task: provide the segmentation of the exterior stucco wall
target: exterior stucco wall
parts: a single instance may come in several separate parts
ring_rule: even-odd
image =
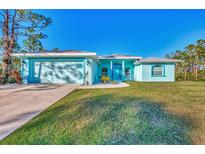
[[[98,69],[97,67],[97,63],[95,59],[93,59],[87,58],[89,59],[85,59],[84,62],[84,75],[85,73],[84,81],[85,79],[84,83],[87,85],[91,85],[97,82],[97,73]]]
[[[135,71],[134,76],[134,80],[137,81],[142,81],[142,65],[138,65],[134,67],[134,73]]]
[[[102,67],[106,67],[108,71],[108,75],[112,81],[114,71],[122,67],[120,72],[121,72],[122,77],[120,81],[124,81],[131,80],[145,82],[168,82],[175,81],[175,63],[142,63],[134,66],[134,60],[118,59],[109,59],[101,60],[97,61],[96,59],[92,58],[86,58],[82,57],[80,58],[63,58],[58,57],[58,58],[22,58],[21,72],[23,83],[77,83],[91,85],[99,82],[102,75]],[[162,65],[164,68],[164,76],[158,77],[152,75],[152,67],[155,65]],[[130,78],[128,79],[125,73],[126,68],[130,68]],[[118,65],[120,67],[114,67]]]
[[[128,68],[130,68],[130,75],[127,79],[126,75],[124,78],[125,81],[130,81],[128,80],[133,81],[134,79],[134,64],[132,64],[136,61],[131,61],[125,60],[124,63],[124,67],[125,67],[124,71]],[[124,73],[124,75],[125,75],[125,74]]]
[[[92,60],[92,84],[99,82],[98,81],[98,65],[96,60]]]
[[[21,72],[22,82],[25,84],[29,83],[29,63],[30,63],[28,59],[21,59]]]
[[[112,77],[112,73],[111,69],[110,60],[100,60],[100,63],[98,65],[98,80],[99,82],[101,75],[102,77],[102,68],[105,67],[108,69],[108,74],[110,78]]]
[[[92,61],[89,59],[85,59],[84,62],[84,84],[89,85],[90,85],[92,78],[93,77],[89,74],[92,73]]]
[[[113,72],[115,68],[115,64],[117,64],[121,65],[122,69],[121,71],[122,76],[122,80],[125,81],[130,80],[134,80],[134,64],[132,64],[136,61],[134,60],[118,59],[102,59],[101,61],[100,59],[100,64],[98,64],[98,77],[99,79],[102,75],[102,68],[105,67],[106,67],[108,71],[108,75],[112,81],[114,77],[114,76]],[[128,79],[125,75],[125,70],[128,68],[130,68],[130,75]],[[123,64],[124,65],[124,69],[123,66]],[[124,60],[124,64],[123,63]]]
[[[136,81],[149,82],[174,82],[175,80],[175,64],[173,63],[153,63],[151,64],[140,64],[136,66],[135,65],[136,71]],[[164,76],[158,77],[152,75],[152,67],[156,65],[160,65],[164,67]]]

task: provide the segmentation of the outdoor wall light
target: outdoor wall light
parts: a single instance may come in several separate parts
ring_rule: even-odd
[[[91,66],[91,63],[88,59],[87,64],[89,66]]]
[[[26,63],[25,60],[22,60],[22,64],[25,64]]]

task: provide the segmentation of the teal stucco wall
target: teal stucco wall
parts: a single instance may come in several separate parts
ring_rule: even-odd
[[[98,81],[98,62],[96,60],[92,60],[92,84],[99,82]]]
[[[102,59],[98,65],[98,78],[99,80],[102,75],[102,68],[106,67],[108,71],[107,73],[111,80],[115,80],[130,81],[134,80],[134,64],[135,60],[119,59]],[[130,70],[129,76],[125,74],[125,70],[129,68]],[[120,74],[120,78],[118,78],[116,77],[116,73],[118,73]]]
[[[104,67],[108,69],[108,75],[111,79],[112,75],[111,68],[112,70],[110,63],[111,65],[110,60],[100,60],[100,63],[98,65],[98,80],[100,80],[100,78],[102,75],[102,68]]]
[[[175,63],[146,63],[134,65],[135,60],[119,59],[114,59],[98,60],[94,58],[87,58],[83,57],[77,58],[63,58],[58,57],[58,58],[22,58],[21,72],[23,83],[77,83],[90,85],[96,83],[100,82],[100,78],[102,75],[102,67],[106,67],[108,71],[107,73],[111,80],[115,80],[117,75],[120,74],[120,77],[118,81],[129,81],[154,82],[171,82],[175,81]],[[152,66],[159,65],[163,66],[164,70],[164,75],[160,77],[152,76]],[[131,69],[129,75],[125,74],[127,68]]]
[[[153,63],[147,64],[143,63],[145,64],[139,64],[135,66],[135,78],[134,76],[135,81],[150,82],[174,82],[175,80],[175,64],[173,63]],[[164,68],[163,73],[164,71],[164,75],[162,76],[157,77],[152,75],[152,67],[158,65],[159,65],[163,67]]]
[[[85,79],[84,83],[87,85],[91,85],[97,82],[97,73],[98,69],[97,67],[97,63],[95,59],[93,59],[87,58],[89,59],[85,59],[84,62],[84,75],[85,73],[84,81]]]
[[[30,61],[29,60],[25,58],[26,59],[21,59],[21,72],[22,82],[25,84],[29,83],[29,65]]]
[[[124,74],[124,81],[133,81],[134,79],[134,62],[136,61],[126,60],[124,62],[124,71],[129,68],[130,70],[130,74],[126,76],[125,72]]]

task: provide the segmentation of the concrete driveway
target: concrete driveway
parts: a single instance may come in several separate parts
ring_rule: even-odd
[[[62,85],[58,84],[60,85],[30,85],[14,86],[8,87],[10,86],[1,86],[0,89],[0,140],[2,139],[21,126],[35,116],[60,99],[72,91],[80,86],[79,84],[66,84]]]

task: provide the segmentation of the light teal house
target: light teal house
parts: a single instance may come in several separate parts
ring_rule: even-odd
[[[109,76],[111,80],[118,81],[129,81],[152,82],[175,82],[175,63],[179,61],[173,59],[157,58],[149,58],[143,59],[142,57],[126,55],[122,55],[116,54],[105,56],[98,56],[93,52],[89,52],[74,50],[68,50],[64,51],[50,52],[28,53],[15,53],[11,55],[21,59],[21,73],[24,84],[31,83],[77,83],[89,85],[95,84],[100,82],[100,77],[104,75]]]

